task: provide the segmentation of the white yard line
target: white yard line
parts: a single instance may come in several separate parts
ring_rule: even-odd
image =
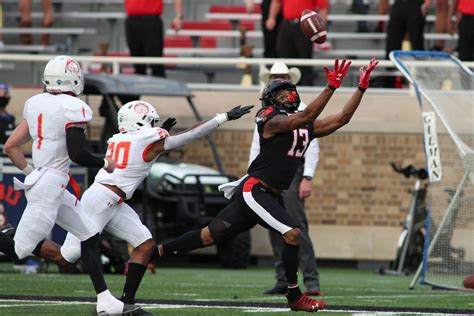
[[[145,309],[177,309],[188,308],[211,309],[237,309],[247,313],[272,312],[288,312],[289,308],[267,307],[243,306],[218,306],[214,305],[170,304],[139,304]],[[11,302],[14,304],[0,304],[0,308],[24,307],[33,306],[72,305],[95,305],[91,302],[50,300],[32,300],[24,299],[26,300],[14,299],[0,299],[0,303],[6,303]],[[357,311],[348,309],[350,310],[324,310],[324,312],[331,313],[351,313],[355,316],[376,315],[404,315],[408,314],[413,315],[448,315],[441,313],[436,313],[436,314],[425,312],[395,312],[369,311]]]

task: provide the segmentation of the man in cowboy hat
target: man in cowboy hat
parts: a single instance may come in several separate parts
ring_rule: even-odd
[[[319,159],[319,146],[316,138],[311,141],[305,154],[304,165],[300,166],[296,173],[288,190],[283,191],[282,195],[284,202],[286,208],[292,217],[298,221],[301,232],[301,242],[299,252],[299,261],[300,267],[303,273],[304,281],[307,290],[305,295],[320,295],[319,274],[317,267],[313,245],[308,232],[308,223],[305,212],[304,203],[305,199],[309,197],[312,189],[311,182],[313,176]],[[269,234],[274,256],[274,260],[276,268],[275,276],[276,280],[274,287],[263,292],[263,294],[285,294],[287,290],[287,282],[282,260],[283,241],[280,234],[269,230]],[[260,81],[265,84],[270,80],[277,79],[282,79],[287,80],[295,84],[301,79],[301,71],[297,67],[288,68],[286,64],[282,62],[275,62],[269,71],[266,67],[260,73]],[[260,151],[260,144],[258,131],[256,125],[250,152],[249,165],[256,158]],[[307,106],[302,101],[296,111],[302,111]]]

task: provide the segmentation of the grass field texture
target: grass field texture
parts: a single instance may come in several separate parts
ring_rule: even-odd
[[[157,273],[153,275],[148,271],[144,278],[137,297],[145,308],[156,315],[252,315],[296,315],[286,307],[284,296],[264,296],[260,293],[274,284],[273,269],[253,267],[245,270],[228,270],[216,268],[182,268],[158,267]],[[424,315],[445,314],[474,314],[474,292],[458,292],[432,291],[428,286],[418,286],[413,290],[407,290],[412,277],[384,276],[368,270],[340,269],[320,269],[322,288],[328,309],[317,313],[323,315],[359,315],[366,314],[389,315],[409,315],[420,314]],[[0,315],[93,315],[95,297],[92,286],[87,275],[68,275],[55,272],[25,275],[15,272],[10,263],[1,263],[0,268]],[[121,293],[125,277],[118,275],[107,275],[106,279],[112,292],[118,297]]]

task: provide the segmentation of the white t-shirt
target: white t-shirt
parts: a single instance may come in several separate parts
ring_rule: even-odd
[[[43,93],[34,96],[27,100],[23,112],[23,117],[27,121],[29,128],[29,132],[33,140],[32,152],[33,160],[34,168],[45,167],[56,169],[68,174],[71,161],[68,154],[66,142],[66,130],[72,123],[86,123],[91,121],[93,113],[88,105],[78,98],[65,94],[57,94]]]
[[[156,158],[150,161],[145,161],[145,155],[154,143],[169,136],[168,132],[164,129],[160,128],[146,128],[139,130],[114,134],[108,141],[108,147],[106,156],[115,160],[116,168],[113,173],[109,173],[103,169],[100,170],[95,179],[95,182],[106,184],[114,185],[121,189],[126,195],[126,199],[130,199],[136,189],[148,174]]]

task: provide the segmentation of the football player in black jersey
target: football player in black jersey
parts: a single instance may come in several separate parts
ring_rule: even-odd
[[[279,79],[270,81],[266,86],[262,94],[262,109],[256,114],[261,149],[259,154],[248,169],[248,174],[238,181],[221,186],[227,198],[232,196],[232,202],[225,208],[203,229],[191,231],[177,238],[159,245],[158,250],[161,257],[185,253],[192,250],[220,243],[259,224],[266,228],[279,232],[284,240],[282,259],[288,283],[287,301],[291,310],[315,312],[324,308],[324,300],[311,299],[299,290],[297,279],[300,232],[295,220],[285,211],[280,192],[288,188],[300,163],[306,149],[312,138],[327,136],[348,123],[359,105],[365,91],[368,87],[371,72],[378,63],[376,59],[371,60],[368,66],[360,69],[359,87],[347,102],[341,112],[321,119],[316,119],[321,113],[337,88],[339,88],[351,62],[344,59],[341,63],[336,59],[333,71],[325,67],[328,84],[318,97],[309,104],[304,111],[293,113],[300,102],[296,86],[287,81]]]

